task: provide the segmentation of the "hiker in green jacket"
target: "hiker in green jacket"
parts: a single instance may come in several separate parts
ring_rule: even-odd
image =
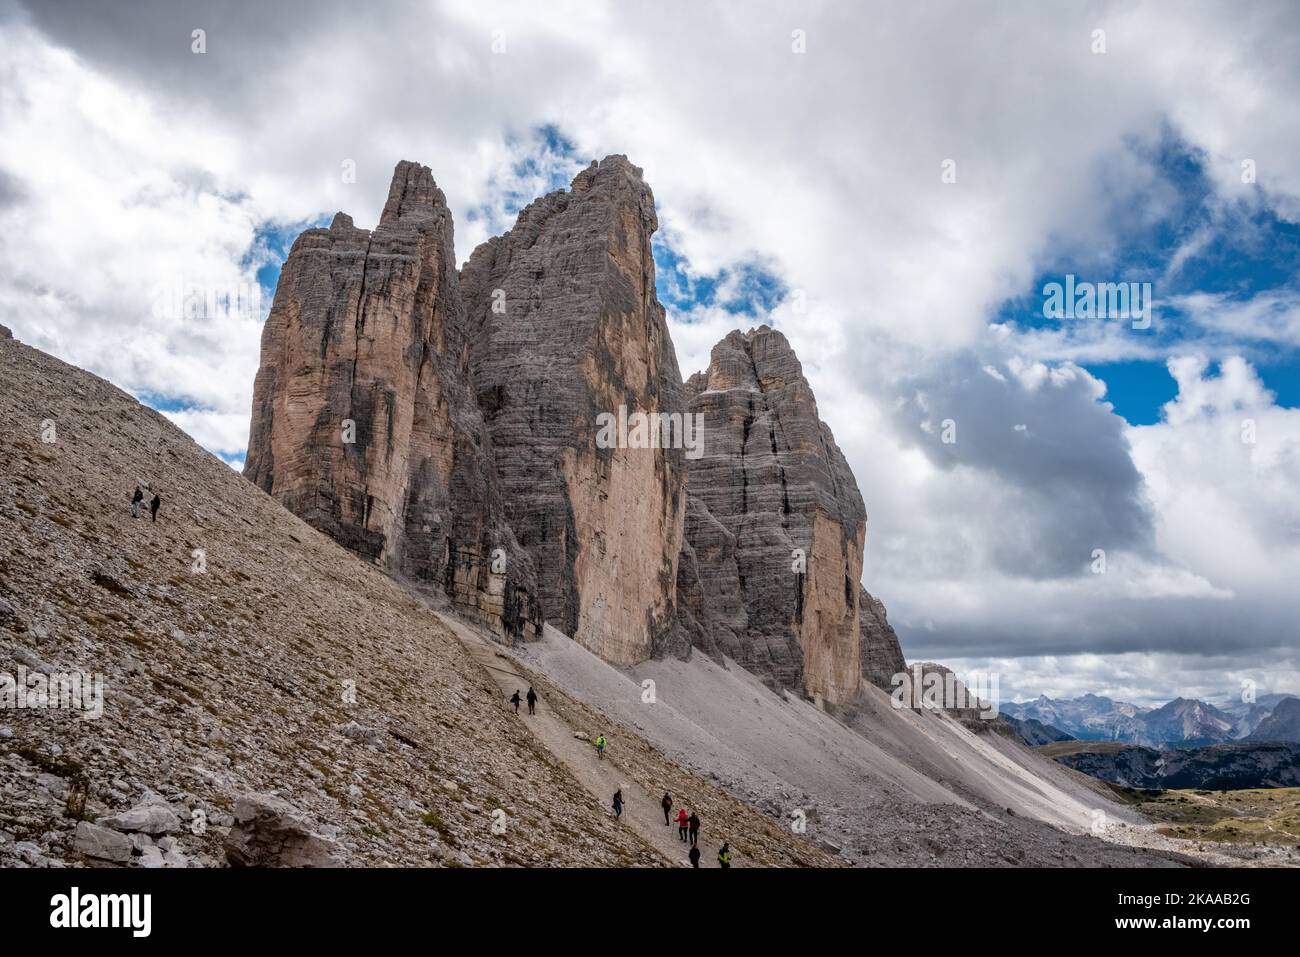
[[[731,854],[729,848],[729,844],[724,842],[718,853],[718,857],[719,867],[728,869],[731,865]]]
[[[607,742],[604,734],[599,734],[595,742],[595,747],[599,758],[603,761],[603,755]]]

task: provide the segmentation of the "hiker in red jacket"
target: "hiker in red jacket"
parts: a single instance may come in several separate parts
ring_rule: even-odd
[[[688,816],[685,807],[679,809],[677,819],[680,840],[684,842],[688,842]]]

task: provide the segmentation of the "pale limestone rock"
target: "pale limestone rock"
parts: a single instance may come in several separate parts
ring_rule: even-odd
[[[728,655],[778,687],[799,689],[823,705],[847,705],[858,696],[864,680],[877,683],[883,671],[902,660],[882,610],[860,585],[867,515],[853,476],[828,427],[819,418],[815,399],[795,354],[781,333],[763,326],[744,334],[735,330],[713,348],[709,368],[687,382],[690,411],[705,416],[704,456],[690,463],[685,552],[697,570],[697,580],[680,586],[683,610],[696,618],[683,627],[702,636],[703,649]],[[862,615],[863,599],[872,603],[867,618]]]
[[[235,805],[235,823],[225,838],[225,852],[232,866],[309,867],[326,867],[341,866],[344,862],[342,848],[333,840],[315,832],[303,813],[283,799],[268,794],[251,794],[240,796]]]
[[[151,792],[146,792],[141,801],[128,810],[102,819],[98,822],[104,826],[120,831],[155,836],[174,833],[180,830],[181,824],[179,816],[162,798]]]
[[[73,847],[76,851],[88,857],[118,863],[126,863],[131,858],[132,848],[130,840],[124,835],[104,827],[85,821],[79,821],[75,832]]]
[[[374,232],[356,228],[349,217],[339,212],[328,229],[311,229],[299,236],[281,273],[272,310],[263,332],[261,365],[255,382],[251,434],[244,474],[293,511],[352,550],[402,576],[443,590],[459,609],[511,636],[530,637],[538,627],[532,564],[507,527],[491,473],[491,447],[471,384],[464,309],[455,268],[451,214],[427,167],[399,162],[380,223]]]
[[[529,204],[510,231],[476,248],[460,277],[473,332],[473,376],[492,441],[510,524],[537,565],[539,593],[546,620],[610,662],[627,665],[647,658],[675,627],[676,585],[685,507],[685,462],[680,434],[673,448],[598,448],[599,415],[642,412],[680,414],[684,411],[682,385],[663,310],[656,298],[651,236],[657,226],[653,197],[639,170],[622,156],[611,156],[578,174],[569,190],[552,193]]]

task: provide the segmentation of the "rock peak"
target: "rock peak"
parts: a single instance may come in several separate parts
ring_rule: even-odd
[[[799,689],[826,706],[853,702],[866,682],[888,688],[890,677],[905,666],[883,606],[860,586],[866,523],[865,507],[849,466],[818,414],[814,395],[785,336],[765,324],[744,332],[733,330],[713,348],[708,369],[693,376],[687,386],[690,413],[702,416],[705,441],[701,457],[689,461],[689,512],[684,540],[698,579],[678,586],[686,608],[694,614],[704,650],[729,656],[776,687]]]
[[[570,194],[575,196],[593,191],[607,190],[624,201],[634,202],[638,205],[643,222],[652,234],[657,228],[657,218],[652,190],[643,178],[643,170],[629,161],[624,154],[611,154],[598,162],[593,160],[591,164],[575,176],[571,184]]]
[[[380,219],[381,225],[401,219],[431,217],[446,209],[445,195],[436,185],[430,168],[412,161],[403,160],[397,163],[390,186],[389,194]]]
[[[607,176],[622,175],[628,178],[644,183],[644,170],[631,162],[625,154],[611,154],[599,161],[593,159],[589,166],[577,174],[572,182],[575,187],[582,181],[586,181],[599,176]]]
[[[625,156],[609,156],[576,174],[570,191],[556,190],[527,205],[508,232],[477,247],[459,276],[473,341],[472,373],[492,441],[509,522],[536,563],[541,604],[546,620],[610,662],[627,665],[646,659],[674,628],[676,581],[685,496],[684,450],[680,446],[644,448],[601,438],[602,417],[637,410],[680,415],[684,410],[682,384],[663,310],[656,297],[650,236],[657,224],[652,194]]]
[[[373,231],[356,229],[345,213],[336,214],[329,230],[311,229],[298,238],[282,270],[271,311],[263,330],[261,363],[256,379],[245,475],[296,514],[364,558],[419,586],[444,592],[458,610],[514,638],[534,635],[542,624],[533,604],[533,567],[507,527],[492,471],[492,452],[471,379],[464,307],[454,263],[451,215],[428,167],[405,161],[397,164],[379,226]]]

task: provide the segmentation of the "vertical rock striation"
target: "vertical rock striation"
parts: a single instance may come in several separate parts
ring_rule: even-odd
[[[686,549],[698,575],[697,583],[684,589],[684,608],[716,648],[780,687],[800,688],[823,704],[850,704],[866,681],[885,684],[902,658],[881,606],[860,585],[867,514],[855,480],[828,427],[819,418],[814,396],[784,335],[763,326],[744,334],[735,330],[713,348],[709,368],[687,382],[690,411],[704,416],[704,456],[690,463]]]
[[[600,415],[666,413],[680,416],[685,407],[682,384],[663,309],[656,298],[651,236],[657,226],[653,197],[638,169],[621,156],[611,156],[578,174],[569,190],[551,193],[526,207],[511,230],[476,248],[460,277],[473,333],[473,378],[489,431],[510,524],[537,566],[539,599],[545,619],[615,665],[647,659],[676,627],[676,591],[685,509],[686,468],[683,448],[599,447]]]
[[[246,476],[295,513],[352,550],[399,575],[439,586],[460,609],[512,635],[528,635],[538,627],[533,566],[507,525],[491,470],[491,445],[472,388],[464,307],[455,266],[451,215],[428,167],[399,162],[379,224],[373,232],[355,227],[349,217],[339,212],[328,229],[308,229],[295,243],[281,273],[272,309],[263,332],[261,364],[255,383]]]
[[[867,681],[885,687],[904,662],[883,607],[860,586],[866,517],[863,500],[785,337],[767,327],[731,333],[713,349],[709,369],[683,384],[656,289],[651,237],[658,225],[651,191],[625,156],[611,156],[579,173],[568,190],[550,193],[522,210],[512,230],[479,246],[459,274],[455,267],[451,214],[427,167],[398,163],[379,225],[369,232],[340,212],[328,228],[304,231],[285,263],[263,337],[245,474],[284,505],[358,554],[403,578],[445,591],[459,609],[511,636],[530,636],[547,620],[611,663],[627,666],[658,654],[725,653],[778,687],[799,689],[825,705],[850,704]],[[638,434],[637,414],[659,417]]]
[[[862,588],[859,599],[860,635],[860,652],[864,676],[871,684],[886,690],[892,690],[891,680],[893,676],[905,672],[907,667],[897,635],[887,619],[885,605]]]

